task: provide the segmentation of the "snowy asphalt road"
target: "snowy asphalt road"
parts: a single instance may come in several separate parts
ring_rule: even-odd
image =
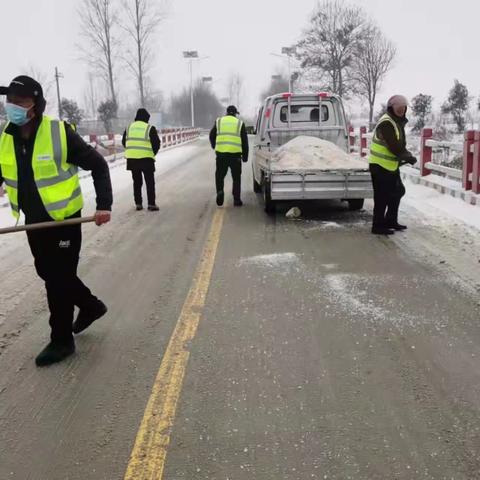
[[[411,225],[408,232],[387,240],[369,235],[370,203],[364,212],[350,213],[343,204],[326,202],[308,207],[301,220],[287,220],[282,208],[275,218],[264,215],[259,198],[251,192],[250,164],[244,174],[245,208],[234,210],[228,197],[204,306],[191,310],[201,318],[195,337],[188,345],[185,376],[171,376],[180,387],[162,478],[167,480],[446,479],[480,479],[480,327],[479,323],[480,243],[477,230],[444,218],[420,213],[414,200],[404,202],[403,217]],[[0,239],[0,475],[0,479],[75,480],[123,479],[154,381],[193,283],[216,210],[212,190],[214,160],[205,140],[160,155],[158,166],[159,214],[133,212],[130,181],[122,167],[111,171],[115,186],[115,221],[105,228],[85,227],[81,275],[110,308],[109,314],[77,339],[77,354],[66,363],[46,369],[36,369],[32,360],[47,340],[47,314],[42,286],[34,272],[26,241],[22,235]]]

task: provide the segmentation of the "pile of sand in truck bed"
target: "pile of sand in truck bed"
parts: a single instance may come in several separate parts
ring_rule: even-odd
[[[365,161],[353,157],[331,142],[314,137],[306,136],[298,136],[277,149],[272,156],[271,168],[275,170],[308,170],[353,169],[366,169],[368,166]]]

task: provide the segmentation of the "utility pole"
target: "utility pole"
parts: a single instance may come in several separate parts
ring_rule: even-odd
[[[59,79],[65,77],[59,72],[57,67],[55,67],[55,75],[57,91],[58,109],[59,120],[62,120],[63,113],[62,110],[61,101],[60,90]]]

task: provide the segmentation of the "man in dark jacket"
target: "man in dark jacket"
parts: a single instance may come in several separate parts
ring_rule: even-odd
[[[400,165],[408,163],[414,165],[417,160],[406,147],[406,140],[405,127],[408,122],[406,116],[408,101],[404,96],[396,95],[389,99],[387,112],[381,117],[374,131],[370,154],[370,169],[374,191],[374,210],[372,234],[390,235],[397,231],[404,231],[407,227],[398,223],[398,217],[400,202],[406,191],[401,178],[399,169]]]
[[[141,108],[137,112],[135,120],[125,131],[123,135],[122,144],[126,149],[127,169],[132,172],[136,210],[139,211],[143,209],[142,189],[143,183],[143,178],[145,178],[149,211],[158,211],[159,207],[156,204],[155,179],[154,175],[155,169],[155,158],[161,146],[161,142],[155,127],[149,124],[150,115],[146,109]]]
[[[249,150],[249,145],[245,125],[242,121],[236,117],[240,114],[234,105],[228,107],[226,116],[218,118],[210,133],[210,142],[212,147],[216,152],[216,179],[217,205],[222,206],[224,202],[224,179],[230,167],[233,183],[233,188],[234,206],[239,207],[243,205],[241,198],[241,184],[242,162],[248,162]]]
[[[110,221],[112,201],[112,191],[108,166],[104,158],[90,146],[64,122],[59,122],[43,115],[46,105],[41,85],[30,77],[21,76],[15,78],[8,87],[0,87],[0,95],[7,95],[6,109],[9,122],[0,137],[0,186],[5,183],[14,216],[18,218],[21,210],[24,214],[26,224],[80,217],[83,201],[76,167],[91,171],[97,198],[96,224],[101,225]],[[51,341],[36,358],[37,366],[43,366],[58,362],[75,352],[75,346],[72,333],[80,333],[107,312],[107,308],[77,276],[77,270],[82,240],[81,226],[77,224],[27,232],[27,237],[35,262],[36,271],[45,283],[50,313]],[[81,310],[72,326],[75,306]],[[73,193],[69,194],[69,188],[74,189]]]

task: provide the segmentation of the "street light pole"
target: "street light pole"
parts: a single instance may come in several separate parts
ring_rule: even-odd
[[[57,91],[58,109],[59,120],[62,120],[63,112],[62,113],[61,98],[60,91],[59,78],[63,78],[63,74],[59,73],[57,67],[55,67],[55,75]]]
[[[195,127],[195,119],[194,104],[193,81],[193,59],[198,58],[198,51],[184,51],[183,54],[184,58],[189,59],[190,81],[190,90],[191,112],[191,121],[192,127]]]
[[[291,57],[296,54],[296,48],[297,47],[294,46],[290,47],[283,47],[282,50],[282,54],[286,55],[288,58],[288,73],[289,89],[289,93],[292,93],[292,82],[291,61]]]

